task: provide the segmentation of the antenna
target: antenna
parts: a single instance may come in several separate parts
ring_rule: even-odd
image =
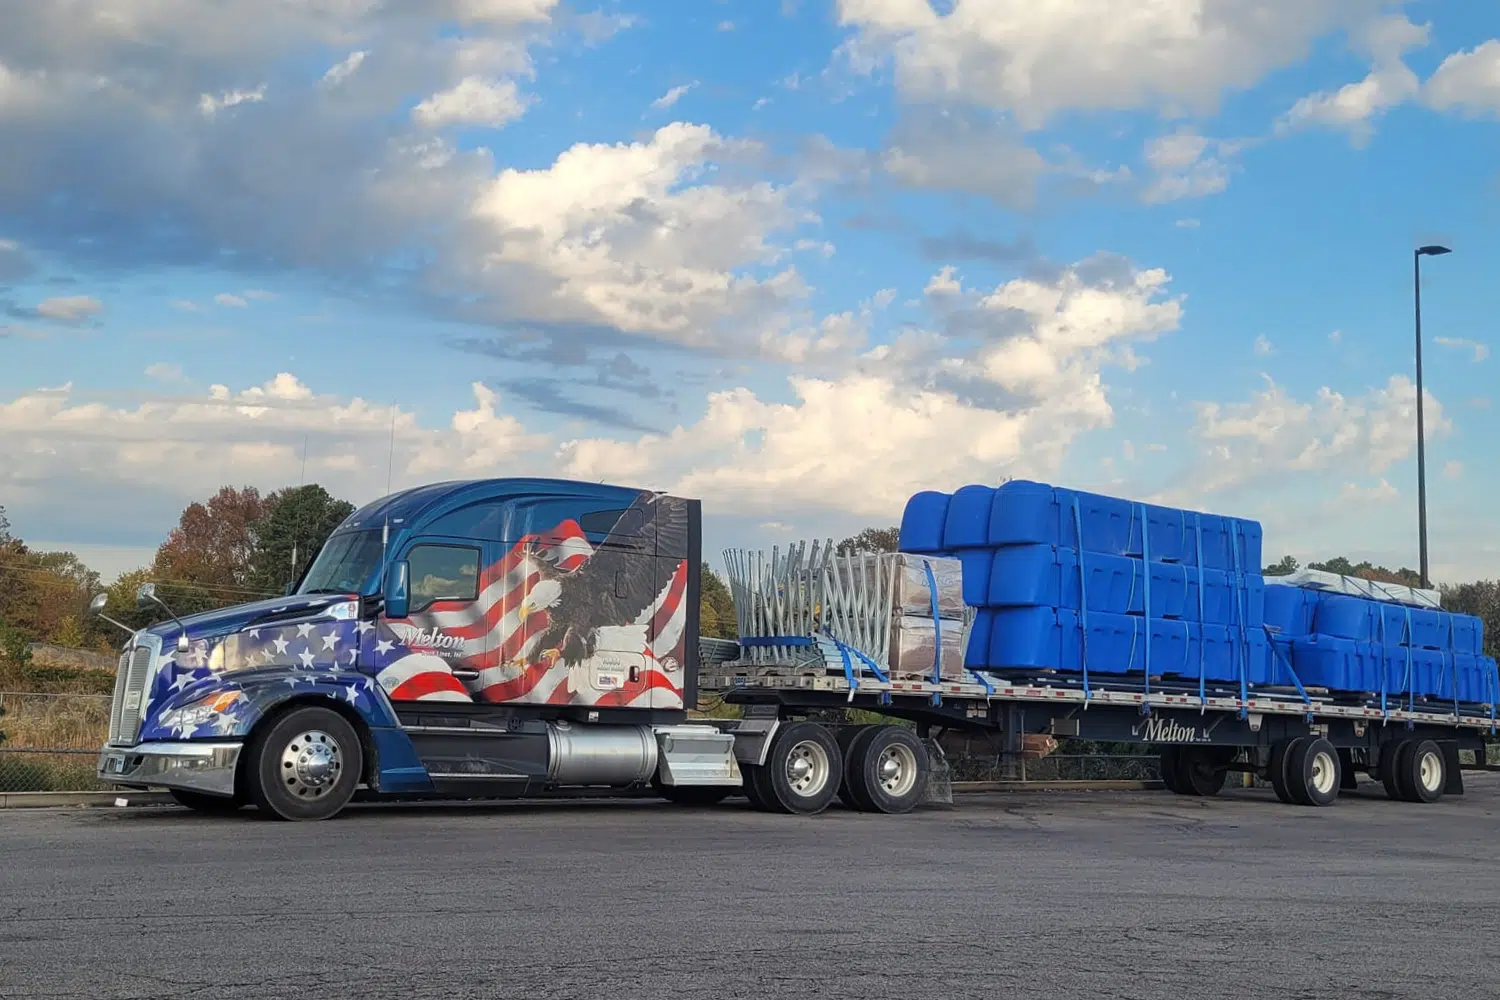
[[[387,496],[391,492],[393,469],[395,429],[397,410],[397,405],[393,402],[392,406],[389,445],[388,460]]]
[[[305,433],[304,438],[304,445],[302,453],[301,468],[299,483],[299,487],[305,485],[306,481],[306,465],[309,435]]]

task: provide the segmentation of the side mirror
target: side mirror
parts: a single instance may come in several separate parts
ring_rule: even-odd
[[[104,611],[108,603],[108,594],[105,592],[101,592],[93,597],[89,605],[88,612],[91,617],[97,617]]]
[[[402,560],[394,562],[388,567],[383,588],[385,613],[388,619],[405,619],[409,612],[409,569],[406,561]]]
[[[137,607],[142,610],[146,609],[158,603],[155,584],[148,582],[142,584],[137,590],[136,595]]]

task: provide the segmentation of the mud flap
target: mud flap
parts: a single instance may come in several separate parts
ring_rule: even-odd
[[[951,767],[943,750],[936,740],[928,738],[922,740],[928,754],[929,774],[927,783],[922,799],[918,804],[918,808],[952,808],[953,798]]]

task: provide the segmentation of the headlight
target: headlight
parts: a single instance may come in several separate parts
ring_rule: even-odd
[[[238,691],[229,691],[208,696],[180,708],[168,711],[162,715],[160,723],[163,727],[192,729],[212,721],[242,699],[242,693]]]

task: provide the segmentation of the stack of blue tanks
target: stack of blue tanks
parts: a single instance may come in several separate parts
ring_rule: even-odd
[[[1266,588],[1265,612],[1277,673],[1289,665],[1304,685],[1364,696],[1488,704],[1500,701],[1500,680],[1495,659],[1483,655],[1483,621],[1477,617],[1390,601],[1283,584]]]
[[[1118,499],[1029,481],[1012,481],[998,487],[968,485],[951,494],[924,491],[908,500],[899,534],[903,551],[954,557],[962,561],[965,602],[978,610],[966,652],[966,665],[976,670],[1011,675],[1040,672],[1129,675],[1172,679],[1195,686],[1270,684],[1272,660],[1263,626],[1265,587],[1261,572],[1262,531],[1258,522]]]

